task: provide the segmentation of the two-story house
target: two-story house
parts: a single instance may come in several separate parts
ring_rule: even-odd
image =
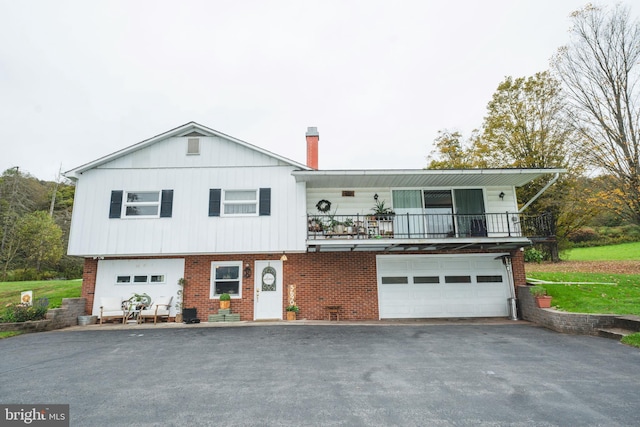
[[[307,129],[307,164],[302,164],[201,125],[191,122],[76,168],[64,174],[77,183],[68,254],[85,257],[83,295],[88,301],[87,311],[98,315],[100,297],[128,297],[134,293],[177,297],[179,279],[185,278],[184,300],[187,307],[195,307],[201,320],[216,312],[220,293],[232,294],[232,310],[244,320],[283,319],[285,307],[293,302],[300,307],[299,318],[328,319],[328,306],[338,306],[341,320],[369,320],[391,318],[471,317],[507,316],[515,286],[525,282],[522,248],[531,245],[532,238],[551,237],[546,218],[529,218],[517,208],[516,188],[545,175],[552,184],[562,169],[394,170],[318,170],[319,137],[316,128]]]

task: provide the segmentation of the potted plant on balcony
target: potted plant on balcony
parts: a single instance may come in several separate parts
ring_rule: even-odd
[[[340,221],[336,218],[337,208],[331,213],[327,213],[327,226],[325,229],[335,234],[344,234],[344,223]]]
[[[537,307],[542,308],[550,308],[551,304],[552,297],[548,295],[546,289],[540,286],[534,286],[529,289],[531,293],[535,298]]]
[[[396,213],[389,207],[385,206],[385,201],[375,200],[375,206],[371,210],[374,214],[375,218],[379,220],[391,220]]]
[[[322,220],[320,218],[316,217],[312,217],[309,221],[309,225],[308,230],[311,232],[317,233],[322,232],[323,228]]]
[[[295,305],[290,305],[286,307],[287,320],[289,321],[296,320],[297,313],[299,312],[299,307]]]
[[[354,234],[354,222],[352,218],[348,218],[344,221],[343,225],[344,224],[346,231],[347,234]]]
[[[230,308],[230,302],[231,298],[230,294],[226,293],[224,293],[220,295],[220,309],[226,309]]]
[[[334,219],[331,220],[331,227],[334,233],[337,234],[344,234],[345,230],[345,226],[344,223],[339,221],[334,218]]]

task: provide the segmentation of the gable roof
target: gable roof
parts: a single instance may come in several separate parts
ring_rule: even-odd
[[[303,164],[294,161],[259,147],[225,134],[192,121],[163,133],[92,161],[65,172],[63,175],[71,179],[77,179],[79,175],[86,171],[100,166],[104,164],[139,150],[145,148],[165,139],[178,136],[191,136],[194,132],[203,136],[216,136],[271,157],[300,169],[305,170],[311,170],[311,168]]]

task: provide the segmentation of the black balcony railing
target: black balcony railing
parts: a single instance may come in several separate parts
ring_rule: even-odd
[[[479,237],[493,238],[504,237],[515,237],[548,238],[554,235],[553,220],[551,214],[532,216],[509,212],[503,213],[468,214],[412,214],[408,213],[391,215],[307,215],[308,233],[308,239],[336,238],[357,239],[375,238],[380,239],[433,239]]]

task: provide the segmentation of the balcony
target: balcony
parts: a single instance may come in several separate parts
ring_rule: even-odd
[[[555,239],[552,216],[548,214],[533,216],[507,212],[507,213],[465,214],[402,214],[379,216],[357,214],[353,215],[307,215],[307,245],[310,250],[368,250],[449,249],[473,248],[477,249],[512,248],[530,245],[534,241],[551,240]]]

